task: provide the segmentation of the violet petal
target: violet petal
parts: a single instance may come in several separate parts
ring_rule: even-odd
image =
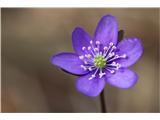
[[[138,77],[136,73],[126,68],[122,69],[120,69],[113,74],[107,74],[106,77],[107,84],[108,82],[109,84],[114,86],[120,88],[126,89],[131,87],[135,85],[138,79]]]
[[[80,55],[81,55],[85,54],[83,50],[82,51],[82,47],[87,47],[91,44],[89,43],[91,39],[87,32],[85,32],[82,28],[78,27],[77,28],[76,27],[72,33],[72,41],[73,47],[76,53]]]
[[[118,34],[118,26],[117,21],[115,17],[111,15],[105,15],[107,16],[103,16],[99,22],[96,29],[94,36],[94,41],[100,41],[104,46],[108,46],[110,42],[114,43],[115,45],[117,44]]]
[[[121,64],[121,67],[128,67],[134,64],[141,56],[143,52],[143,48],[142,44],[140,40],[136,38],[128,38],[123,40],[118,44],[117,48],[118,50],[117,54],[118,53],[120,55],[126,54],[127,57],[124,59],[119,59],[118,62],[119,63]]]
[[[84,94],[88,96],[93,96],[91,97],[96,96],[98,96],[104,88],[105,87],[105,83],[106,83],[104,79],[105,78],[101,78],[101,79],[96,77],[90,80],[88,79],[90,78],[92,74],[90,74],[92,73],[88,74],[84,76],[78,78],[77,81],[76,86],[78,90],[79,91]]]
[[[82,75],[87,73],[89,71],[86,71],[79,66],[84,64],[83,63],[79,58],[77,54],[71,53],[59,53],[61,54],[54,55],[51,59],[51,63],[71,73],[78,75]]]

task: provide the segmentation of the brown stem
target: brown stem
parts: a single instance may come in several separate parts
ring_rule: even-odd
[[[104,89],[100,95],[101,107],[101,112],[103,113],[107,113],[107,108],[105,102]]]

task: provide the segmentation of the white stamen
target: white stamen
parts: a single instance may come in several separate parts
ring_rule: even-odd
[[[113,57],[115,54],[115,52],[114,52],[111,53]]]
[[[93,41],[91,39],[90,44],[93,44]]]
[[[112,68],[107,68],[105,69],[109,71],[109,72],[113,74],[114,72],[115,74],[115,70],[110,69]]]
[[[104,53],[103,54],[104,58],[106,56],[110,48],[110,45],[108,49],[106,46],[105,50],[106,49]]]
[[[100,45],[100,41],[96,41],[96,45]]]
[[[111,42],[108,44],[111,46],[113,46],[113,43]]]
[[[107,73],[103,73],[102,70],[102,69],[100,69],[99,78],[101,78]]]
[[[83,60],[84,58],[84,56],[82,55],[78,57],[80,58],[79,59]]]
[[[85,65],[81,65],[79,66],[85,70],[89,69],[87,70],[91,71],[96,69],[94,65],[87,65],[83,66]]]
[[[82,65],[80,65],[80,67],[85,67]]]
[[[88,57],[89,59],[93,57],[89,54]]]
[[[109,49],[111,48],[111,50],[109,52],[108,56],[106,56],[106,60],[107,59],[114,56],[116,54],[112,51],[116,49],[116,47],[114,46],[110,46]],[[107,52],[108,52],[108,51],[107,50]]]
[[[95,74],[91,75],[92,77],[93,79],[95,76]]]
[[[99,78],[101,78],[107,73],[99,73]]]
[[[89,53],[86,57],[89,59],[92,57]]]
[[[111,47],[114,49],[116,49],[116,46]]]
[[[106,56],[105,60],[108,60],[107,59],[112,57],[116,54],[113,52],[111,53],[109,53],[108,56]],[[107,61],[107,62],[108,62],[109,61]]]
[[[81,65],[79,66],[85,70],[87,70],[87,68],[83,65]]]
[[[96,77],[96,73],[98,72],[99,68],[97,68],[94,74],[93,73],[89,79],[90,80]]]
[[[121,55],[123,56],[115,55],[116,56],[111,59],[106,62],[109,62],[115,60],[119,58],[126,58],[128,56],[125,54]]]
[[[92,55],[95,57],[96,54],[95,54],[93,50],[91,50]]]
[[[98,48],[94,48],[94,51],[97,52],[100,50]]]
[[[121,66],[121,64],[114,62],[110,63],[112,64],[107,64],[107,68],[109,69],[118,70]]]
[[[102,49],[107,50],[108,48],[106,46]]]
[[[85,54],[85,57],[89,59],[92,57],[91,54]]]
[[[115,55],[115,58],[119,58],[119,55]]]
[[[116,50],[116,46],[112,46],[115,45],[111,42],[109,45],[109,46],[103,54],[104,58],[106,56],[106,59],[110,58],[107,56],[105,55],[107,55],[108,51],[110,53],[112,53],[115,48]],[[111,51],[109,51],[109,50],[110,50]],[[108,55],[109,55],[109,54],[108,53]]]
[[[86,64],[88,64],[88,62],[86,61],[83,62]]]
[[[121,66],[121,64],[117,63],[117,71]]]
[[[116,71],[112,70],[109,72],[113,74],[113,73]]]
[[[93,44],[93,42],[94,41],[90,40],[90,45],[86,47],[84,46],[83,45],[82,50],[87,54],[79,56],[79,59],[83,60],[84,63],[85,64],[80,66],[85,70],[92,71],[96,71],[90,76],[89,80],[90,80],[96,77],[97,74],[99,78],[101,78],[107,74],[105,73],[103,73],[102,70],[105,69],[111,73],[112,74],[116,72],[116,70],[118,70],[121,66],[120,64],[115,62],[114,60],[118,59],[119,58],[126,58],[127,56],[126,54],[120,55],[116,55],[115,51],[116,47],[112,42],[108,44],[110,45],[108,46],[104,46],[102,52],[100,49],[100,43],[101,45],[100,41],[96,41],[96,48]],[[99,55],[103,55],[104,59],[105,60],[106,60],[107,67],[105,68],[99,68],[94,65],[94,58]],[[99,64],[100,66],[100,63]]]
[[[91,50],[92,55],[95,56],[95,53],[93,51],[91,46],[87,46],[89,47],[87,48],[90,52]]]
[[[116,66],[120,63],[112,62],[111,64],[107,64],[108,67],[118,67]]]
[[[118,55],[114,56],[117,58],[126,58],[128,56],[125,54],[121,55],[120,56]]]
[[[91,46],[88,46],[88,50],[91,50]]]
[[[116,65],[116,62],[112,62],[111,66],[112,65]]]
[[[93,78],[92,75],[89,79],[90,80],[94,79]]]
[[[83,52],[86,48],[87,47],[82,47]]]
[[[125,58],[128,56],[125,54],[123,54],[122,57]]]
[[[89,67],[88,70],[91,71],[93,70],[92,67]]]

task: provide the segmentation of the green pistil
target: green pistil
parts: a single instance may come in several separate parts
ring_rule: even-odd
[[[106,63],[106,61],[104,57],[105,56],[99,55],[95,57],[94,60],[94,64],[97,68],[101,68],[105,67]]]

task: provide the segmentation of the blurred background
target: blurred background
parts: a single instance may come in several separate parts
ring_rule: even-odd
[[[2,52],[2,60],[1,64],[2,70],[2,81],[1,85],[2,89],[2,112],[101,112],[101,108],[100,97],[91,98],[83,95],[76,90],[75,85],[75,76],[70,75],[60,70],[51,64],[49,60],[53,54],[64,51],[73,52],[71,40],[71,35],[74,28],[78,26],[82,27],[92,35],[100,18],[106,14],[111,14],[117,17],[119,24],[119,29],[123,29],[125,32],[125,37],[138,37],[142,39],[144,47],[144,53],[141,59],[131,68],[139,74],[139,82],[132,88],[128,90],[123,90],[107,85],[105,88],[105,101],[108,112],[159,112],[159,80],[158,76],[159,72],[159,62],[158,58],[159,52],[158,50],[159,46],[159,9],[139,9],[141,8],[131,9],[116,8],[102,9],[87,8],[79,9],[71,8],[63,9],[65,8],[43,9],[12,9],[2,8],[1,12],[2,34]]]

